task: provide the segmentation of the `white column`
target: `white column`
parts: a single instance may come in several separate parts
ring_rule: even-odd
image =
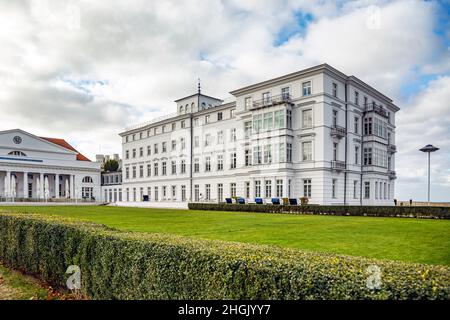
[[[75,195],[74,190],[74,179],[73,175],[70,175],[69,182],[70,198],[72,198],[73,199]]]
[[[10,195],[10,191],[11,177],[11,173],[10,171],[6,171],[6,184],[4,181],[4,186],[6,187],[5,192],[5,197],[9,197]]]
[[[54,186],[55,194],[55,198],[58,199],[59,197],[59,174],[55,174],[55,188]]]
[[[40,182],[39,180],[40,186],[39,186],[40,188],[40,198],[43,199],[45,195],[44,190],[44,173],[40,173]]]
[[[23,198],[28,198],[28,172],[23,172]]]

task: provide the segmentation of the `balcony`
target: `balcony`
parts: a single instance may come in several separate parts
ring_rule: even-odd
[[[344,161],[334,160],[332,161],[331,162],[331,167],[333,170],[337,170],[339,171],[344,170],[346,169],[346,165]]]
[[[389,169],[388,174],[389,179],[393,180],[397,178],[396,175],[396,171],[390,170]]]
[[[389,118],[387,112],[381,105],[377,105],[377,104],[373,102],[365,105],[365,112],[374,112],[386,118]]]
[[[388,144],[387,148],[387,152],[392,154],[396,152],[397,150],[396,151],[396,146],[392,144]]]
[[[259,100],[254,101],[252,106],[250,109],[252,110],[276,105],[281,104],[287,103],[291,104],[292,98],[290,94],[284,94],[280,95],[269,97]]]
[[[339,138],[339,139],[346,136],[346,129],[343,127],[336,125],[332,125],[330,135],[331,133],[331,136]]]

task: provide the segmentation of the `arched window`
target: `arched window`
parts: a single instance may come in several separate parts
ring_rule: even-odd
[[[26,154],[24,152],[20,151],[12,151],[8,153],[8,155],[21,156],[26,156]]]
[[[187,114],[189,107],[189,106],[187,103],[185,106],[185,111]]]
[[[203,111],[206,107],[206,103],[204,102],[201,103],[202,109]]]
[[[180,114],[184,113],[183,112],[183,106],[180,106]]]
[[[89,176],[87,176],[83,178],[82,181],[84,183],[93,183],[93,179]]]

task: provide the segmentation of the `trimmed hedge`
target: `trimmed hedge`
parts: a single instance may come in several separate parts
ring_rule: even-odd
[[[250,204],[204,203],[188,203],[189,209],[194,210],[223,211],[255,212],[270,213],[305,214],[348,216],[366,216],[389,217],[431,218],[446,219],[450,219],[450,207],[438,207],[394,206],[342,206],[320,205],[274,205],[268,204],[264,205]]]
[[[0,213],[0,259],[11,267],[21,269],[57,286],[64,286],[66,279],[65,270],[70,265],[76,264],[81,267],[82,293],[93,299],[446,299],[450,299],[450,267],[386,261],[339,255],[305,252],[299,250],[237,243],[194,239],[186,237],[158,234],[125,233],[100,225],[35,215]],[[381,288],[372,290],[367,288],[366,283],[368,277],[367,268],[371,265],[377,265],[381,270]]]

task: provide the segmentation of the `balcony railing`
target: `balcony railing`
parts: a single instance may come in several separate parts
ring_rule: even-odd
[[[388,152],[390,153],[394,153],[398,150],[396,150],[396,145],[390,144],[388,144],[387,149]]]
[[[264,99],[254,101],[252,106],[251,109],[256,109],[269,106],[286,103],[291,103],[292,99],[291,95],[289,94],[283,94],[275,96],[274,96],[263,98]]]
[[[388,174],[389,179],[392,179],[390,180],[396,179],[396,171],[390,170],[389,169]]]
[[[386,118],[388,118],[388,115],[386,110],[380,105],[378,105],[374,102],[373,102],[365,105],[365,112],[370,112],[372,111]]]
[[[346,165],[344,161],[337,160],[333,160],[332,162],[331,160],[331,168],[335,170],[344,170],[346,169]]]
[[[331,135],[340,138],[344,137],[346,134],[346,129],[343,127],[336,125],[332,125],[331,130]]]

